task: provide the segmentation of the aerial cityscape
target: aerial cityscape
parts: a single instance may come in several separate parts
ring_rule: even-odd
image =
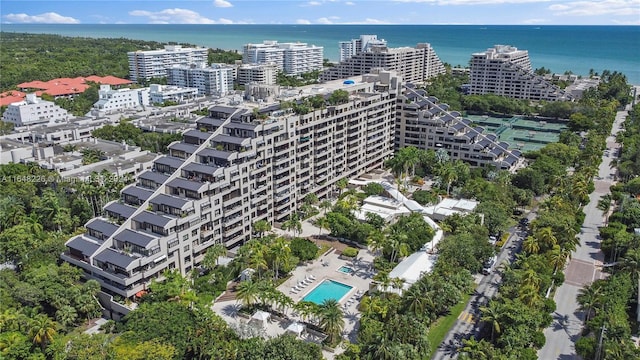
[[[0,14],[0,332],[0,359],[383,359],[640,359],[640,184],[640,4],[636,1],[341,1],[263,2],[217,0],[173,2],[28,2],[6,1]],[[424,17],[454,17],[456,24],[446,25]]]

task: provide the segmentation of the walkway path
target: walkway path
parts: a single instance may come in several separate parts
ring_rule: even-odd
[[[599,169],[598,176],[594,182],[595,190],[590,196],[590,202],[583,208],[586,215],[580,236],[580,245],[572,255],[572,259],[565,270],[565,282],[556,290],[554,298],[557,307],[552,325],[544,331],[546,338],[545,346],[538,353],[538,359],[559,359],[564,360],[581,359],[576,353],[574,345],[580,336],[583,324],[584,314],[578,310],[579,306],[576,299],[579,290],[586,285],[591,284],[594,280],[603,278],[605,274],[601,272],[604,256],[600,249],[599,227],[604,225],[604,218],[601,210],[597,209],[597,204],[602,195],[609,193],[609,187],[615,183],[615,169],[611,169],[609,164],[615,157],[620,145],[615,142],[615,135],[620,131],[622,123],[628,114],[626,110],[617,113],[611,134],[607,139],[607,149],[604,153]]]

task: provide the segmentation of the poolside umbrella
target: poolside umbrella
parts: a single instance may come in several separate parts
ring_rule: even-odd
[[[251,320],[255,320],[261,322],[262,324],[270,318],[270,313],[268,312],[258,310],[256,313],[254,313],[251,319]]]
[[[298,336],[300,336],[305,329],[305,325],[301,324],[297,322],[294,322],[287,327],[286,331],[289,332],[294,333]]]

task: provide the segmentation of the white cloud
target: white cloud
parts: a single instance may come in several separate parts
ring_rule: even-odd
[[[346,5],[352,6],[356,4],[355,3],[350,1],[345,2],[345,6]]]
[[[316,22],[320,24],[333,24],[333,23],[330,19],[326,17],[323,17],[316,20]]]
[[[218,23],[223,24],[232,24],[234,23],[233,20],[223,18],[219,18],[218,21]]]
[[[146,17],[148,18],[149,23],[156,24],[213,24],[217,23],[213,20],[202,16],[198,13],[194,11],[186,9],[175,8],[171,9],[165,9],[161,11],[154,12],[143,10],[138,10],[130,11],[129,15],[133,16]]]
[[[522,24],[540,24],[548,22],[548,20],[546,19],[536,18],[532,18],[534,19],[526,19],[522,21]]]
[[[413,3],[427,3],[441,5],[479,5],[502,4],[534,3],[547,2],[554,0],[391,0],[396,2]]]
[[[233,5],[229,2],[225,0],[214,0],[214,6],[217,7],[224,8],[233,7]]]
[[[310,6],[318,6],[322,5],[321,2],[315,1],[310,1],[305,5]]]
[[[79,20],[72,17],[66,17],[54,12],[50,12],[37,15],[29,15],[24,13],[16,14],[11,13],[4,16],[4,17],[8,22],[17,23],[38,23],[61,24],[76,24],[81,22]]]
[[[296,24],[300,24],[307,25],[311,24],[311,21],[304,19],[297,19],[296,22]]]
[[[605,15],[628,16],[634,15],[636,16],[640,16],[640,0],[604,0],[602,1],[580,1],[566,2],[562,4],[553,4],[548,7],[555,15],[562,16],[596,16]]]

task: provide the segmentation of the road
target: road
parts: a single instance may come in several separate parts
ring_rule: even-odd
[[[494,297],[498,291],[498,287],[502,280],[500,271],[497,271],[505,261],[510,264],[514,259],[518,249],[521,245],[521,241],[526,232],[514,227],[509,230],[511,235],[500,251],[493,271],[488,275],[482,276],[475,290],[465,308],[461,313],[458,318],[437,350],[432,357],[432,360],[451,359],[457,358],[459,349],[462,345],[462,340],[479,335],[481,322],[479,318],[481,316],[479,308],[485,306],[490,298]],[[535,212],[531,212],[526,216],[532,221],[535,217]]]
[[[557,288],[554,297],[557,307],[552,325],[544,331],[546,342],[543,348],[538,351],[538,359],[558,359],[562,360],[581,359],[576,353],[574,346],[580,335],[583,325],[584,313],[578,310],[579,306],[576,300],[576,296],[581,288],[597,279],[603,278],[605,274],[601,272],[604,256],[600,249],[599,227],[604,225],[604,217],[602,211],[597,208],[597,204],[602,195],[609,193],[609,188],[615,181],[615,170],[610,169],[610,163],[615,157],[620,145],[615,142],[615,135],[621,129],[621,125],[627,115],[627,111],[619,111],[616,116],[611,135],[607,139],[607,149],[604,153],[598,176],[594,179],[595,191],[589,195],[590,201],[583,209],[586,215],[580,235],[580,245],[572,255],[572,258],[565,269],[565,282]]]

